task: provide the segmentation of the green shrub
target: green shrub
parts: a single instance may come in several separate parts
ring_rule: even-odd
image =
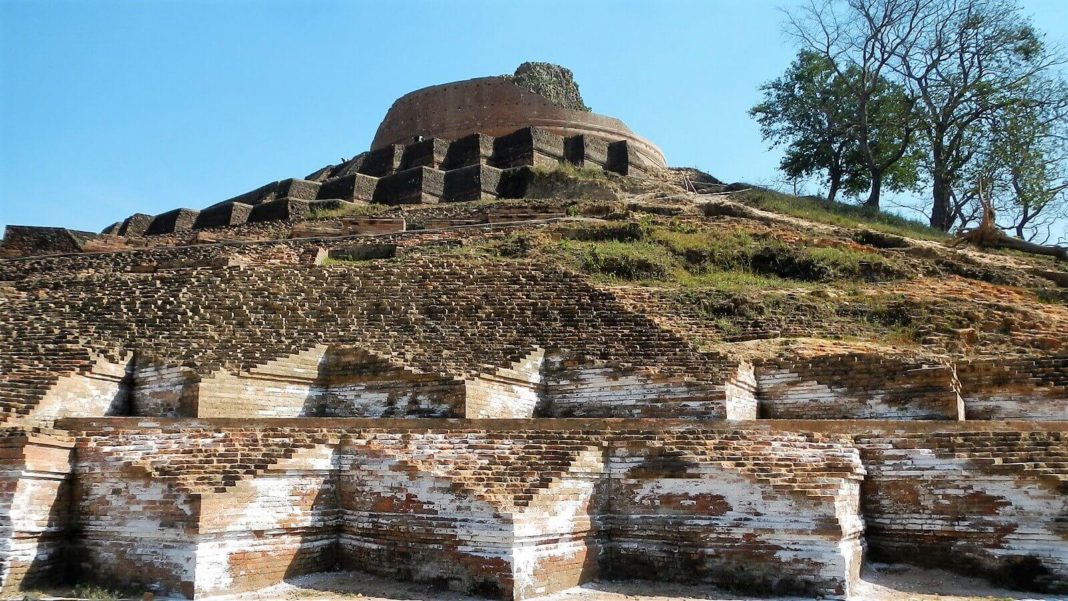
[[[703,269],[712,268],[727,270],[742,269],[748,268],[756,242],[747,232],[731,231],[723,233],[709,231],[687,232],[659,228],[653,232],[651,238],[666,247],[674,254],[686,261],[689,265]]]
[[[899,278],[905,275],[904,271],[890,260],[876,253],[845,248],[831,247],[811,247],[804,250],[808,259],[829,271],[831,279],[856,279],[873,281]]]
[[[759,240],[744,231],[731,230],[723,233],[711,231],[685,232],[656,227],[648,238],[667,248],[670,252],[686,262],[692,274],[700,274],[716,271],[741,271],[802,281],[823,282],[845,279],[877,280],[900,277],[903,271],[890,261],[877,253],[850,249],[798,246],[773,239]]]
[[[76,598],[92,601],[117,601],[121,596],[121,594],[98,585],[80,584],[74,588],[73,594]]]
[[[491,251],[498,256],[512,258],[527,256],[531,250],[535,248],[536,243],[529,234],[519,232],[512,233],[499,240],[495,241],[490,244]]]
[[[810,284],[788,280],[772,275],[761,275],[746,271],[732,270],[726,271],[710,270],[697,274],[684,274],[676,276],[676,282],[687,288],[709,288],[726,292],[763,291],[795,288],[809,286]]]
[[[558,177],[562,177],[586,180],[603,180],[607,177],[603,169],[596,167],[578,167],[571,163],[566,161],[561,161],[552,167],[538,166],[533,167],[534,173],[539,176]]]
[[[674,269],[672,263],[660,247],[646,243],[625,243],[612,241],[610,242],[588,243],[582,248],[580,257],[582,269],[588,273],[629,280],[663,279]]]

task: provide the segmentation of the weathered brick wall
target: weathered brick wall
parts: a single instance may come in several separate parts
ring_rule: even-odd
[[[341,470],[339,497],[343,512],[339,543],[340,563],[346,569],[358,569],[397,579],[439,583],[461,590],[506,591],[511,588],[510,560],[511,524],[508,516],[502,515],[487,499],[470,496],[470,491],[460,488],[446,475],[423,470],[402,456],[352,448],[343,453],[345,469]],[[425,453],[444,452],[429,445]]]
[[[513,598],[522,599],[557,592],[596,579],[602,569],[601,542],[607,535],[594,519],[603,503],[597,500],[606,477],[606,462],[611,461],[602,448],[589,445],[568,458],[567,470],[542,490],[534,495],[522,512],[514,516],[514,540],[512,554]],[[549,441],[544,439],[525,445],[525,450],[536,455],[552,454],[555,450]]]
[[[73,253],[81,252],[84,242],[97,236],[86,232],[76,232],[62,228],[7,225],[5,229],[3,238],[0,242],[0,258],[17,257],[52,254]]]
[[[1062,536],[1068,451],[1063,424],[915,422],[871,422],[864,434],[850,421],[739,422],[735,429],[675,420],[600,420],[598,430],[579,420],[533,420],[524,430],[503,419],[477,423],[398,420],[152,420],[144,418],[65,419],[59,424],[78,433],[71,515],[64,503],[70,444],[52,435],[26,438],[26,430],[8,429],[3,440],[5,518],[0,546],[13,551],[3,569],[5,590],[57,570],[193,594],[211,594],[255,588],[339,562],[402,577],[524,598],[572,586],[597,575],[690,580],[763,591],[842,596],[857,573],[860,544],[859,490],[869,552],[877,558],[987,573],[1013,586],[1063,592],[1068,580],[1068,549]],[[784,431],[824,430],[827,436]]]
[[[104,585],[159,588],[163,592],[180,593],[192,599],[196,577],[197,544],[193,535],[196,531],[197,499],[146,477],[139,478],[129,473],[104,472],[98,475],[78,474],[77,499],[79,538],[72,546],[71,555],[77,559],[70,568],[84,580],[100,582]]]
[[[407,224],[404,217],[345,217],[334,220],[320,220],[293,225],[291,237],[296,238],[335,236],[370,235],[389,234],[406,231]]]
[[[159,476],[188,469],[204,458],[179,461],[183,445],[181,440],[154,439],[150,431],[104,444],[81,441],[77,450],[74,497],[78,536],[72,547],[72,570],[83,575],[86,580],[130,586],[157,586],[163,591],[179,592],[191,598],[196,580],[196,536],[200,501],[197,495],[178,487]],[[131,459],[154,455],[160,459],[155,466],[145,462],[138,464]]]
[[[317,345],[313,348],[266,363],[236,374],[222,370],[202,380],[198,387],[199,395],[195,401],[197,417],[227,417],[237,415],[256,417],[293,417],[316,416],[359,417],[459,417],[465,415],[465,381],[442,375],[414,373],[364,350]]]
[[[507,368],[503,368],[467,379],[465,383],[465,417],[478,419],[487,418],[532,418],[545,398],[543,382],[544,350],[538,349],[520,361]]]
[[[417,136],[455,139],[477,132],[494,136],[501,136],[522,127],[537,126],[549,129],[560,135],[590,135],[616,140],[624,140],[637,150],[637,157],[646,165],[663,168],[666,164],[662,154],[655,145],[635,134],[618,119],[583,111],[564,108],[501,77],[487,77],[429,87],[406,94],[394,103],[380,125],[371,149],[410,142]]]
[[[129,358],[114,362],[103,356],[97,356],[95,361],[81,370],[63,375],[55,379],[37,402],[32,417],[35,422],[49,423],[60,417],[91,417],[128,414],[130,379],[133,364]]]
[[[145,235],[152,235],[191,230],[196,223],[199,211],[185,208],[178,208],[158,215],[154,217],[145,232]]]
[[[71,520],[71,450],[74,442],[63,435],[40,433],[18,429],[0,430],[0,595],[17,596],[20,589],[62,580],[69,566],[65,545]]]
[[[464,417],[466,400],[463,380],[436,373],[416,373],[390,361],[385,357],[359,349],[347,348],[333,348],[326,356],[320,372],[320,383],[323,390],[322,403],[315,414],[342,417]]]
[[[743,360],[739,362],[737,369],[727,380],[724,387],[725,399],[725,418],[729,420],[748,420],[757,419],[759,410],[758,397],[758,383],[754,367],[751,362]]]
[[[843,596],[859,575],[863,526],[859,511],[859,458],[855,450],[830,441],[815,442],[802,436],[786,441],[740,433],[731,437],[667,435],[663,445],[649,446],[639,439],[613,451],[610,475],[604,497],[607,508],[599,519],[610,534],[604,546],[608,577],[712,583],[748,593]],[[807,480],[803,488],[786,484],[796,480]]]
[[[333,569],[337,561],[338,496],[332,447],[320,446],[301,450],[271,465],[255,478],[239,482],[222,493],[205,494],[201,497],[197,546],[195,592],[205,595],[252,590],[273,585],[291,576]]]
[[[319,345],[310,349],[269,361],[237,374],[221,370],[205,378],[200,382],[196,417],[225,417],[239,415],[254,417],[291,417],[316,415],[322,403],[323,389],[318,384],[320,366],[327,350],[326,345]]]
[[[678,553],[686,553],[695,569],[687,578],[723,585],[741,580],[778,590],[811,591],[841,596],[854,576],[857,547],[856,484],[862,474],[855,451],[845,440],[753,429],[737,430],[691,427],[653,434],[650,423],[590,431],[584,422],[535,421],[552,429],[518,429],[503,420],[485,420],[486,428],[467,426],[398,427],[398,420],[347,420],[360,426],[331,426],[337,421],[160,420],[65,420],[62,425],[85,431],[78,436],[77,507],[88,528],[76,548],[83,569],[106,578],[143,578],[184,594],[220,594],[264,586],[287,576],[323,569],[334,562],[388,575],[521,599],[574,586],[601,573],[643,575],[653,565],[665,576],[678,569]],[[728,540],[749,539],[742,549],[728,549]],[[680,527],[703,519],[701,529]]]
[[[869,474],[862,489],[870,557],[882,561],[899,561],[981,574],[1012,588],[1068,593],[1068,549],[1063,522],[1068,516],[1068,439],[1064,432],[957,431],[945,433],[908,433],[862,434],[855,436]]]
[[[1034,356],[1017,358],[1001,357],[967,361],[957,364],[957,371],[961,384],[961,394],[964,399],[966,419],[973,420],[1024,419],[1033,420],[1068,420],[1068,356]]]
[[[701,419],[726,419],[727,405],[724,385],[690,381],[681,377],[664,376],[630,369],[574,365],[569,362],[558,362],[548,368],[545,378],[546,396],[540,415],[551,417],[595,417],[642,418],[687,417]]]
[[[211,377],[217,377],[218,408],[233,402],[260,404],[263,410],[303,407],[310,383],[298,384],[288,403],[267,401],[288,385],[283,381],[257,392],[244,390],[248,378],[264,384],[278,377],[249,371],[320,345],[383,351],[394,366],[414,374],[436,374],[448,379],[467,379],[513,365],[538,347],[599,364],[628,366],[646,380],[643,398],[676,396],[675,406],[693,416],[722,416],[722,409],[708,409],[704,398],[714,393],[721,407],[723,385],[736,371],[724,355],[701,352],[642,315],[622,309],[613,296],[572,275],[535,265],[418,257],[407,260],[371,261],[343,268],[309,266],[299,271],[284,267],[197,267],[141,273],[96,272],[39,274],[16,281],[9,308],[0,318],[0,334],[12,342],[0,348],[0,407],[9,415],[26,415],[38,410],[41,397],[61,377],[91,369],[96,356],[142,355],[163,366],[191,366],[199,375],[200,415],[210,415]],[[608,396],[582,415],[673,415],[656,402],[645,409],[625,410]],[[415,403],[416,413],[443,415],[442,411],[421,408],[454,406],[453,398]],[[35,294],[46,289],[49,298],[43,303]],[[619,372],[597,374],[598,378],[615,378]]]
[[[228,265],[302,265],[301,258],[310,248],[324,248],[328,250],[360,244],[396,244],[401,247],[427,246],[464,239],[497,238],[518,231],[546,227],[546,222],[503,225],[485,225],[446,231],[404,231],[384,233],[353,232],[345,236],[292,240],[287,239],[251,240],[241,238],[242,229],[237,228],[233,239],[221,238],[221,244],[199,244],[194,233],[157,236],[152,239],[154,246],[123,251],[51,256],[34,256],[0,261],[0,280],[20,280],[64,272],[81,272],[91,270],[124,273],[130,272],[149,273],[156,271],[200,267],[224,267]],[[288,238],[291,230],[287,228],[270,236]],[[439,211],[425,211],[421,213],[454,214],[446,208]],[[350,218],[335,221],[329,220],[316,223],[350,223]],[[397,220],[385,220],[390,228],[400,227]],[[561,217],[559,208],[555,213],[545,213],[546,217],[553,215]],[[257,235],[255,230],[246,233]]]
[[[811,358],[787,357],[758,363],[756,370],[761,417],[779,419],[963,419],[963,407],[952,365],[934,365],[868,353],[849,353],[816,356]]]
[[[166,365],[150,360],[139,358],[136,362],[130,386],[130,413],[134,415],[160,417],[191,417],[198,415],[199,385],[201,377],[192,367],[173,365]]]
[[[198,211],[178,208],[152,217],[138,214],[127,219],[123,226],[109,228],[107,232],[127,236],[149,236],[153,239],[197,230],[273,221],[301,221],[309,218],[314,209],[334,209],[346,203],[369,202],[393,206],[427,204],[529,196],[525,182],[530,179],[529,167],[555,167],[561,162],[611,171],[624,175],[638,176],[663,165],[662,157],[649,161],[650,154],[644,143],[610,129],[599,133],[600,138],[581,133],[568,137],[570,130],[521,124],[501,133],[500,137],[469,135],[458,140],[431,138],[415,142],[413,138],[379,147],[350,161],[325,167],[308,176],[313,180],[289,179],[271,183]],[[38,227],[13,232],[8,255],[85,251],[77,236],[64,235],[65,229],[49,233]],[[147,218],[147,225],[139,226]]]

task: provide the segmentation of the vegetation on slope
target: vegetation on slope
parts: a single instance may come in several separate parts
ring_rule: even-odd
[[[884,211],[859,205],[828,201],[815,197],[797,197],[762,188],[754,187],[731,195],[731,199],[756,208],[822,223],[844,227],[865,227],[878,231],[913,238],[941,241],[951,239],[948,234],[917,221]]]
[[[805,285],[812,282],[883,281],[905,277],[909,272],[903,264],[872,251],[844,246],[821,246],[789,243],[769,235],[759,235],[736,229],[715,229],[677,220],[656,222],[648,220],[600,223],[578,223],[562,225],[545,232],[523,232],[468,250],[504,257],[539,256],[601,280],[695,287],[707,286],[731,288],[753,286],[777,288]]]
[[[730,201],[799,218],[798,223],[762,219],[759,215],[725,212],[702,218],[694,209],[645,213],[640,203],[602,202],[609,220],[575,220],[470,242],[461,247],[434,251],[545,262],[579,273],[610,288],[615,295],[701,346],[748,340],[808,337],[912,346],[921,344],[964,352],[969,348],[1059,348],[1054,331],[1063,318],[1061,290],[1033,275],[1027,269],[1050,270],[1043,259],[1017,257],[990,259],[915,240],[948,241],[947,235],[900,217],[814,199],[801,199],[758,189],[731,194]],[[585,202],[581,214],[597,214],[595,203]],[[830,224],[841,230],[806,226],[806,221]]]

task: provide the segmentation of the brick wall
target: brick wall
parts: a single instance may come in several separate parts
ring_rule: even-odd
[[[545,381],[546,393],[543,416],[560,417],[614,417],[619,418],[688,417],[702,419],[725,419],[728,413],[724,385],[696,382],[679,377],[666,376],[630,369],[573,365],[569,362],[558,362],[549,368]]]
[[[533,418],[539,406],[544,403],[545,395],[543,383],[544,350],[538,349],[520,361],[507,368],[501,368],[489,373],[470,378],[465,383],[465,418]]]
[[[964,399],[966,418],[972,420],[1023,419],[1048,421],[1068,419],[1068,356],[1026,356],[1022,357],[1001,357],[966,361],[957,364],[957,372],[961,382],[961,393]]]
[[[959,386],[952,366],[933,364],[887,357],[874,353],[848,353],[810,357],[786,357],[757,363],[756,374],[761,417],[778,419],[963,419],[964,406],[959,394]]]
[[[620,120],[592,113],[562,108],[541,96],[517,86],[504,77],[487,77],[429,87],[406,94],[394,103],[380,125],[371,147],[375,149],[392,144],[406,144],[418,136],[454,139],[477,132],[499,137],[522,127],[538,126],[553,130],[558,135],[589,135],[617,140],[625,140],[638,150],[638,155],[644,164],[663,168],[666,164],[659,149],[633,132]]]
[[[198,408],[200,375],[191,367],[175,365],[166,365],[139,357],[132,375],[130,395],[130,409],[132,415],[163,417],[189,417],[198,415]]]
[[[390,420],[347,421],[364,427],[338,427],[325,420],[306,419],[289,424],[225,420],[156,421],[128,418],[108,421],[64,420],[64,426],[78,429],[77,508],[85,535],[75,545],[82,570],[115,580],[143,578],[183,594],[217,594],[261,587],[283,578],[340,564],[383,574],[520,599],[571,587],[602,573],[644,575],[642,566],[676,578],[679,554],[689,556],[690,579],[725,585],[743,576],[772,590],[842,595],[851,581],[857,547],[856,486],[862,472],[854,448],[839,439],[755,430],[722,430],[694,427],[657,434],[630,427],[595,430],[575,421],[550,429],[517,429],[502,420],[485,420],[489,429],[464,426],[416,428],[374,427]],[[751,544],[729,551],[728,540],[749,539]],[[704,519],[699,529],[679,528]]]
[[[5,229],[3,238],[0,242],[0,258],[81,252],[85,242],[94,239],[97,235],[86,232],[79,232],[61,228],[7,225]]]
[[[742,434],[724,439],[678,436],[679,440],[668,439],[663,445],[649,446],[638,439],[614,451],[605,499],[608,508],[599,519],[610,534],[603,550],[607,555],[607,576],[614,578],[641,578],[676,582],[709,583],[751,594],[843,596],[860,571],[862,523],[859,511],[859,457],[854,449],[798,438],[789,443]],[[794,487],[774,484],[793,478],[806,480],[803,493]],[[811,479],[805,472],[835,477]]]
[[[1063,432],[959,431],[943,433],[910,433],[860,434],[856,438],[869,474],[864,484],[864,506],[869,554],[877,561],[898,561],[980,574],[1011,588],[1068,593],[1068,547],[1065,543],[1064,517],[1068,480],[1064,462],[1068,455],[1068,439]]]
[[[316,180],[289,179],[271,183],[198,211],[182,208],[151,216],[137,214],[127,219],[122,226],[108,228],[108,232],[126,236],[159,238],[202,229],[226,228],[270,221],[302,221],[310,218],[312,211],[368,202],[394,206],[537,196],[538,191],[526,188],[531,176],[529,167],[555,168],[561,161],[638,177],[665,165],[659,151],[624,128],[607,127],[601,132],[574,133],[570,127],[539,127],[523,122],[492,136],[476,135],[454,139],[430,138],[416,142],[413,137],[379,147],[353,160],[323,168],[308,176]],[[82,239],[96,234],[15,226],[0,251],[11,256],[84,251]],[[585,113],[584,120],[605,118]]]
[[[103,356],[97,356],[94,361],[81,370],[66,374],[55,379],[37,402],[32,417],[34,421],[48,423],[62,417],[94,417],[110,415],[125,415],[129,413],[129,395],[132,361],[128,358],[118,361],[112,361]]]
[[[416,400],[397,400],[412,407],[414,415],[446,415],[457,402],[446,381],[472,379],[506,370],[538,348],[606,367],[557,378],[559,386],[547,381],[550,396],[559,399],[559,407],[576,406],[576,416],[673,416],[671,405],[689,416],[723,416],[723,384],[738,371],[724,355],[699,351],[644,316],[621,308],[613,296],[570,274],[530,264],[417,257],[387,261],[369,261],[342,268],[309,266],[305,268],[217,266],[216,258],[199,257],[210,265],[140,272],[37,273],[15,281],[16,292],[48,290],[48,302],[17,293],[0,320],[0,333],[12,342],[0,348],[0,407],[6,415],[52,415],[40,401],[59,378],[91,372],[98,356],[116,362],[131,352],[165,368],[188,367],[197,371],[200,415],[221,415],[240,404],[251,415],[314,415],[305,409],[315,384],[311,371],[303,379],[288,359],[319,345],[379,351],[394,368],[386,380],[403,380],[426,387]],[[172,388],[169,400],[154,401],[135,392],[136,406],[170,412],[186,393]],[[164,394],[163,373],[140,372],[140,382]],[[287,376],[262,371],[274,361]],[[630,401],[617,404],[619,394],[629,395]]]
[[[337,561],[337,530],[339,522],[338,492],[333,450],[326,446],[298,451],[291,457],[270,466],[254,479],[243,480],[222,494],[206,494],[201,497],[197,549],[195,590],[199,594],[245,591],[270,586],[294,575],[333,569]]]
[[[9,429],[0,431],[0,595],[15,596],[22,587],[31,587],[63,580],[70,562],[65,546],[67,529],[71,519],[71,450],[74,442],[62,435],[27,432],[22,430]]]
[[[1012,586],[1056,592],[1068,591],[1068,550],[1061,532],[1068,450],[1064,423],[1035,427],[1024,422],[869,422],[861,433],[854,421],[744,421],[731,428],[676,420],[599,420],[597,430],[582,420],[529,420],[521,430],[508,420],[442,421],[322,419],[278,420],[221,419],[67,418],[58,424],[76,434],[74,481],[68,497],[71,443],[65,438],[9,428],[0,440],[4,460],[3,501],[9,503],[0,545],[13,550],[3,568],[5,590],[14,590],[23,577],[40,578],[56,570],[197,595],[248,590],[339,563],[392,576],[522,599],[569,587],[595,577],[639,577],[708,583],[770,593],[845,596],[858,570],[862,539],[874,558],[983,573]]]

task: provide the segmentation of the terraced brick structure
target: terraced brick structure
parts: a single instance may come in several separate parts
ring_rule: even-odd
[[[8,230],[0,263],[0,590],[6,598],[71,582],[197,598],[254,591],[312,572],[355,570],[497,598],[530,599],[598,580],[664,580],[766,595],[849,598],[867,560],[946,568],[1024,590],[1068,594],[1068,301],[1063,264],[952,247],[916,236],[806,220],[760,209],[759,196],[692,170],[666,169],[659,152],[618,123],[588,113],[568,70],[532,63],[511,76],[436,86],[401,98],[390,110],[370,151],[299,179],[282,179],[208,208],[132,216],[99,234],[20,226]],[[505,110],[485,100],[518,99]]]

